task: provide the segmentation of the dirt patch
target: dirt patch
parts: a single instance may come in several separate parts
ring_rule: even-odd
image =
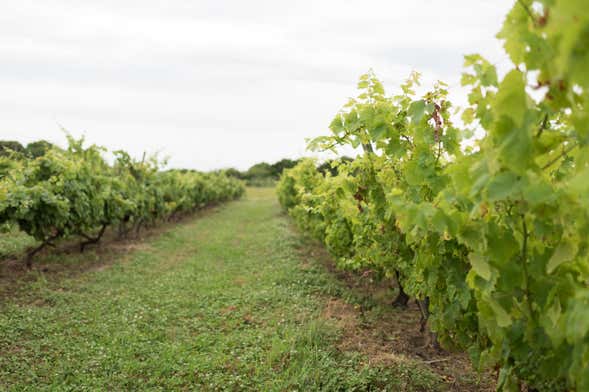
[[[334,323],[339,327],[342,332],[342,336],[338,343],[338,349],[342,351],[356,351],[361,352],[367,356],[369,364],[388,364],[397,362],[407,360],[405,353],[411,345],[401,339],[402,335],[393,333],[390,329],[386,333],[378,327],[385,327],[382,325],[378,326],[373,324],[369,325],[362,321],[362,317],[358,307],[355,307],[338,298],[331,298],[327,303],[323,311],[322,316]]]
[[[222,315],[226,315],[233,312],[237,310],[237,307],[235,306],[229,306],[222,309],[221,308],[220,314]]]
[[[342,331],[342,335],[337,344],[338,350],[345,352],[359,352],[367,356],[367,365],[393,365],[407,363],[419,364],[439,374],[453,391],[495,391],[493,379],[491,374],[477,374],[473,369],[467,356],[463,353],[452,353],[433,348],[427,344],[427,340],[419,330],[419,311],[416,305],[411,304],[407,310],[391,310],[391,314],[377,320],[367,320],[360,307],[352,305],[339,298],[331,298],[327,302],[321,316],[331,321]]]
[[[344,331],[357,328],[359,324],[357,314],[352,305],[349,304],[338,298],[330,298],[328,301],[322,313],[323,317],[331,320]]]

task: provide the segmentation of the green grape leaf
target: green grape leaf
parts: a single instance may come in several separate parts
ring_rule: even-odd
[[[424,116],[426,112],[426,104],[424,100],[419,100],[412,102],[410,106],[408,112],[410,118],[411,118],[413,124],[417,124],[421,121]]]
[[[525,91],[525,78],[522,72],[518,70],[513,70],[507,74],[499,85],[499,89],[495,98],[494,109],[498,117],[505,116],[511,119],[517,127],[522,127],[525,115],[528,109],[527,104],[527,99]]]
[[[369,129],[369,133],[372,140],[377,141],[378,141],[385,136],[388,129],[387,125],[383,123],[382,123],[377,126],[373,128]]]
[[[503,172],[493,177],[487,185],[487,196],[489,201],[503,200],[519,192],[519,177],[515,173],[511,172]]]
[[[577,193],[581,194],[589,192],[589,168],[586,168],[578,173],[570,180],[567,188],[571,191]]]
[[[469,260],[473,269],[479,276],[488,281],[491,279],[492,273],[490,265],[486,261],[484,256],[478,253],[471,253],[469,256]]]
[[[589,313],[587,309],[589,305],[589,301],[587,297],[589,293],[587,289],[579,290],[577,294],[577,298],[573,299],[571,308],[567,313],[566,333],[568,341],[573,344],[577,344],[589,334]]]
[[[548,262],[546,269],[549,274],[553,272],[557,267],[566,262],[573,260],[576,254],[577,250],[576,245],[568,239],[564,239],[557,247]]]
[[[475,119],[475,113],[474,109],[470,108],[466,108],[462,113],[461,118],[464,123],[467,124],[467,125],[472,123]]]
[[[587,72],[589,65],[589,17],[587,12],[582,12],[587,6],[586,0],[559,0],[551,10],[551,14],[547,28],[548,32],[559,36],[559,56],[555,57],[554,61],[559,68],[562,74],[570,72],[576,82],[585,87],[589,87],[589,72]]]
[[[515,126],[511,118],[504,116],[495,123],[494,136],[498,138],[500,143],[498,152],[500,153],[501,163],[521,175],[525,173],[532,164],[531,154],[533,147],[530,132],[525,128],[520,128]]]
[[[516,2],[507,16],[502,27],[501,31],[497,34],[497,38],[504,40],[504,48],[506,52],[510,57],[514,64],[520,64],[524,59],[524,55],[526,52],[526,42],[522,39],[522,35],[528,30],[529,16],[520,2]]]
[[[523,190],[523,194],[524,194],[527,201],[534,205],[551,202],[555,200],[557,196],[550,185],[549,183],[543,182],[538,181],[529,185]]]
[[[508,312],[506,312],[504,308],[496,301],[490,298],[486,300],[494,312],[496,319],[497,325],[502,328],[509,327],[512,323],[512,319]]]

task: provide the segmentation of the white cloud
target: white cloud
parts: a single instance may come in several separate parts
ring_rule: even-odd
[[[144,151],[160,151],[171,156],[170,165],[206,169],[233,166],[245,168],[256,162],[304,155],[304,138],[322,133],[347,97],[355,94],[356,77],[372,67],[392,90],[414,69],[423,72],[426,85],[439,78],[448,81],[461,101],[458,85],[463,53],[480,52],[499,64],[506,60],[494,35],[512,1],[379,1],[375,0],[231,1],[141,1],[19,0],[0,3],[0,102],[0,139],[15,139],[26,142],[41,138],[64,143],[59,123],[76,135],[85,134],[88,140],[114,149],[123,148],[138,156]]]

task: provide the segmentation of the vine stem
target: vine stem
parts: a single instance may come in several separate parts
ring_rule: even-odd
[[[412,149],[414,148],[414,145],[410,138],[408,136],[401,134],[400,136],[401,138],[409,143]]]
[[[80,244],[80,252],[84,252],[86,246],[92,244],[98,243],[104,234],[106,229],[109,225],[106,223],[104,223],[96,236],[97,237],[91,237],[85,233],[81,233],[81,236],[85,238],[87,240]]]
[[[574,143],[572,145],[562,151],[562,153],[560,154],[552,160],[542,167],[542,170],[545,170],[557,162],[566,155],[574,149],[577,145],[578,144]]]
[[[534,27],[537,27],[537,22],[529,7],[521,0],[518,0],[518,2],[524,9],[531,19],[534,25]]]
[[[543,131],[547,128],[548,122],[548,114],[545,114],[545,115],[541,124],[536,135],[537,139],[538,138],[542,135]]]
[[[61,234],[62,233],[58,232],[52,236],[51,237],[46,239],[38,246],[34,248],[27,253],[25,259],[25,263],[28,270],[32,269],[32,265],[33,257],[47,246],[53,246],[52,241],[60,237]]]
[[[535,320],[533,311],[530,300],[529,281],[529,274],[527,266],[527,261],[528,257],[527,253],[528,249],[528,240],[529,234],[524,214],[521,215],[522,221],[523,236],[522,253],[522,264],[524,283],[524,291],[526,303],[532,319]]]

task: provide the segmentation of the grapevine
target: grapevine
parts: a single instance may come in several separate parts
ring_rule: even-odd
[[[132,230],[138,231],[143,227],[195,211],[200,208],[240,197],[246,190],[241,182],[222,173],[201,173],[189,171],[160,171],[161,163],[154,157],[136,161],[123,151],[117,151],[114,164],[109,165],[102,155],[105,149],[94,145],[84,148],[83,141],[68,137],[69,149],[52,148],[36,158],[19,159],[15,156],[2,157],[3,174],[0,180],[0,226],[9,224],[16,225],[19,229],[37,240],[40,244],[28,252],[26,260],[27,266],[31,267],[33,256],[47,246],[65,238],[78,237],[82,239],[80,246],[82,251],[89,245],[99,241],[109,226],[118,226],[120,234],[127,234]]]
[[[309,160],[285,172],[278,189],[280,200],[301,227],[323,240],[342,266],[354,268],[372,268],[389,277],[397,277],[405,291],[427,309],[428,326],[443,347],[468,350],[478,367],[498,367],[498,389],[518,392],[524,383],[531,390],[589,390],[589,131],[589,18],[584,1],[567,0],[516,1],[498,34],[514,66],[501,78],[494,66],[480,55],[466,55],[462,85],[469,87],[468,106],[460,112],[466,128],[454,126],[447,88],[441,81],[422,97],[414,94],[420,75],[412,74],[397,95],[387,96],[381,83],[372,72],[360,77],[358,98],[351,100],[331,123],[329,134],[310,141],[309,148],[336,151],[342,145],[363,149],[354,162],[342,164],[335,176],[318,174]],[[474,128],[481,130],[484,137],[474,141],[469,138]]]

